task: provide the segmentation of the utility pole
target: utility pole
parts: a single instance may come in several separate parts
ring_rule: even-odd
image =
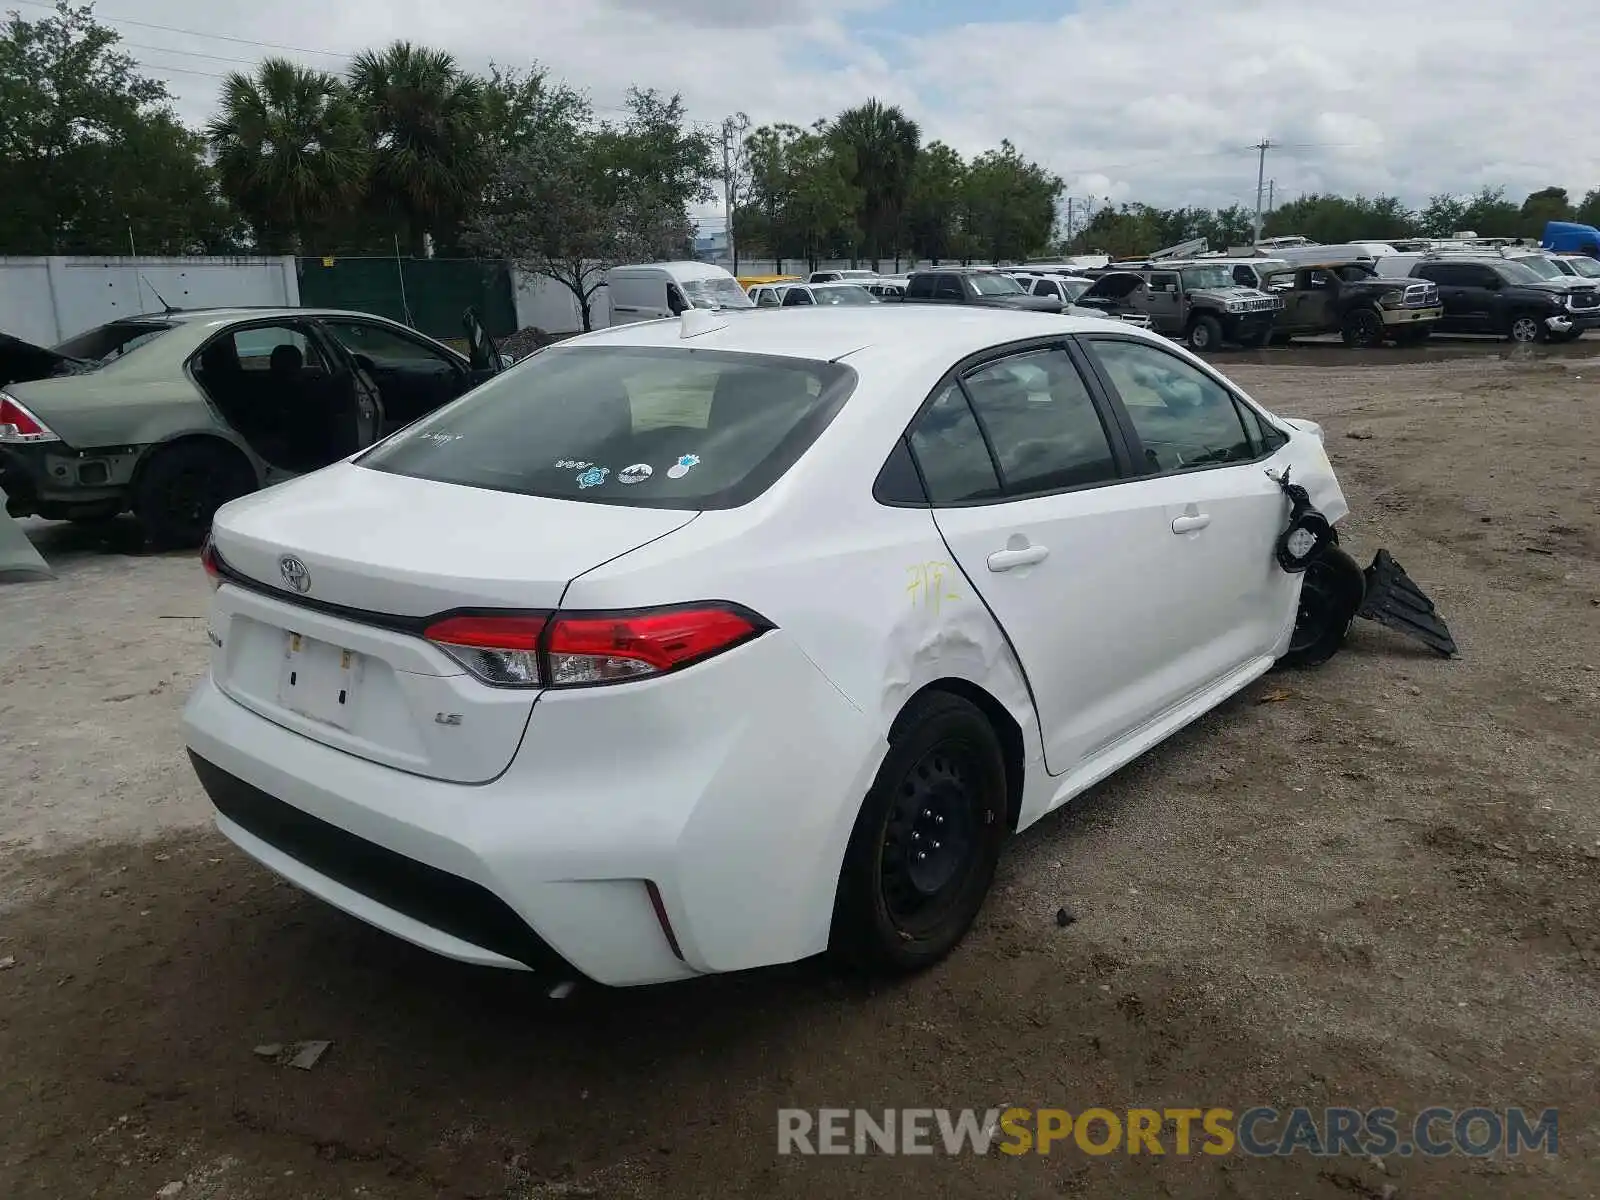
[[[1265,138],[1253,147],[1259,151],[1258,168],[1258,181],[1256,195],[1255,215],[1253,229],[1253,243],[1259,243],[1261,235],[1262,215],[1262,204],[1265,180],[1264,172],[1265,154],[1271,146],[1270,139]]]
[[[738,270],[738,251],[734,234],[733,215],[740,186],[741,165],[739,155],[739,139],[743,138],[750,128],[750,118],[741,112],[725,118],[721,126],[722,143],[725,221],[726,238],[734,272]]]
[[[1067,207],[1066,236],[1066,240],[1069,244],[1074,236],[1074,197],[1069,195]]]
[[[1269,217],[1275,208],[1275,180],[1268,180],[1268,199],[1266,209],[1266,213]]]

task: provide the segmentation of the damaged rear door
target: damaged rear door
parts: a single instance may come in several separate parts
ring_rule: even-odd
[[[1169,533],[1162,537],[1159,518],[1131,503],[1127,488],[1137,472],[1117,425],[1093,395],[1066,343],[1012,349],[972,364],[938,392],[911,429],[910,441],[932,501],[934,519],[954,559],[1003,629],[1029,682],[1040,723],[1048,771],[1066,773],[1146,720],[1173,667],[1172,645],[1186,642],[1188,581],[1170,578]]]

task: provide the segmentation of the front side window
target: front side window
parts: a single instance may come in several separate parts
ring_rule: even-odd
[[[856,285],[843,285],[816,288],[814,298],[817,304],[832,306],[853,306],[874,304],[878,301],[866,288]]]
[[[1060,349],[1049,349],[1009,358],[983,366],[963,379],[972,405],[993,448],[1007,496],[1015,497],[1115,480],[1119,474],[1108,437],[1087,388],[1068,354]]]
[[[809,288],[796,286],[789,289],[785,292],[782,303],[783,307],[801,306],[815,304]]]
[[[936,299],[957,300],[964,299],[960,279],[953,275],[942,275],[938,277],[937,288],[935,295]]]
[[[773,288],[760,288],[756,294],[756,305],[761,308],[776,307],[780,306],[780,294]]]
[[[1134,342],[1090,340],[1087,344],[1125,406],[1137,434],[1148,469],[1163,472],[1251,460],[1258,457],[1233,396],[1209,375],[1157,347]]]
[[[729,508],[752,500],[797,461],[848,398],[856,377],[849,367],[819,361],[668,347],[549,347],[357,459],[362,467],[441,482],[537,496],[668,509]]]
[[[363,356],[381,368],[437,368],[443,366],[454,368],[457,364],[438,349],[382,326],[361,322],[324,319],[321,324],[338,342],[353,354]]]
[[[909,298],[932,298],[935,294],[935,277],[931,275],[913,275],[908,281],[905,290],[905,295]]]
[[[935,505],[960,503],[997,498],[1001,493],[1001,487],[980,427],[959,385],[951,383],[925,410],[911,430],[910,444],[927,489],[929,502]]]

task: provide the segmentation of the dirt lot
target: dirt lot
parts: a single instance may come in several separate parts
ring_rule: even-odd
[[[0,976],[0,1196],[149,1197],[179,1181],[183,1198],[880,1196],[910,1185],[923,1197],[1576,1197],[1600,1194],[1595,1067],[1600,1053],[1600,360],[1346,354],[1310,350],[1237,357],[1226,368],[1279,412],[1321,419],[1355,511],[1346,539],[1362,557],[1386,545],[1439,603],[1465,653],[1451,663],[1364,622],[1346,652],[1318,672],[1273,675],[1017,842],[975,935],[941,970],[876,993],[837,983],[813,964],[665,989],[545,999],[527,978],[464,969],[410,949],[274,882],[208,829],[206,805],[181,756],[177,712],[205,659],[205,585],[192,557],[122,557],[54,528],[37,533],[61,580],[0,589],[0,925]],[[778,1158],[777,1107],[1068,1107],[1322,1105],[1561,1107],[1560,1155],[1513,1161],[1091,1157]],[[257,1057],[258,1044],[318,1038],[334,1046],[308,1073]],[[1082,918],[1063,930],[1053,916],[1064,902]]]

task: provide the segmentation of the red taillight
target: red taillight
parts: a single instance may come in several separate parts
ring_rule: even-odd
[[[200,553],[200,562],[214,590],[220,588],[222,581],[219,558],[209,532],[203,541]]]
[[[0,443],[22,443],[60,441],[59,437],[30,412],[26,407],[7,394],[0,392]]]
[[[729,604],[705,604],[617,613],[497,614],[447,616],[427,627],[424,636],[486,682],[502,686],[577,686],[622,682],[672,671],[736,646],[771,627],[759,617]]]
[[[539,640],[548,619],[542,615],[459,615],[445,618],[428,627],[424,635],[479,678],[495,685],[521,687],[540,686],[543,682],[538,659]]]

